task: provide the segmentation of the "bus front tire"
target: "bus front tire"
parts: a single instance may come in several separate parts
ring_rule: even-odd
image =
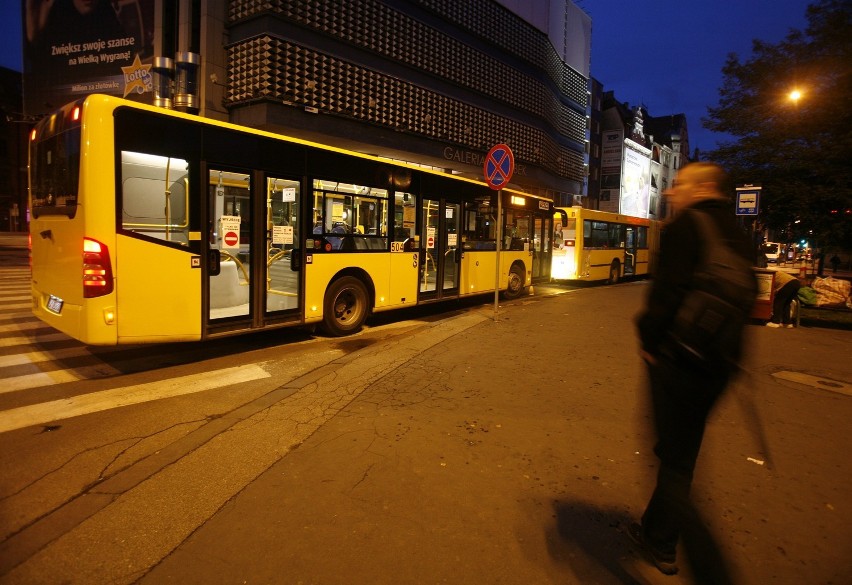
[[[357,278],[350,276],[345,276],[331,283],[326,292],[324,302],[323,329],[327,334],[334,336],[343,336],[354,333],[360,330],[367,317],[369,308],[367,291],[363,283]]]
[[[615,284],[619,282],[620,276],[620,264],[618,260],[614,260],[611,265],[609,273],[608,284]]]
[[[520,296],[524,288],[524,274],[523,269],[519,266],[513,265],[510,270],[507,289],[503,293],[504,298],[509,299],[514,299]]]

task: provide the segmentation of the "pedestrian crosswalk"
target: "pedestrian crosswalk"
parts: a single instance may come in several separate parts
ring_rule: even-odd
[[[28,267],[2,267],[0,271],[0,395],[69,382],[112,375],[119,373],[116,368],[105,363],[92,354],[89,348],[39,321],[31,313],[30,273]]]
[[[0,433],[35,425],[42,425],[67,418],[169,397],[180,396],[265,378],[270,375],[258,364],[249,364],[163,379],[148,383],[121,385],[122,375],[161,366],[167,351],[170,363],[182,360],[194,361],[192,344],[185,344],[176,352],[174,348],[130,346],[103,348],[89,347],[42,323],[30,311],[30,276],[28,268],[0,267]],[[49,393],[63,398],[44,401],[39,398],[40,391],[57,385],[113,377],[111,382],[91,385],[81,394],[78,389],[67,394],[62,391]]]

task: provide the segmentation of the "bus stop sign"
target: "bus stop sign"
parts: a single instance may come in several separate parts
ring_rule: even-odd
[[[736,187],[736,215],[751,216],[756,216],[759,212],[759,201],[762,187],[747,186],[749,187]]]
[[[509,183],[514,170],[514,158],[511,150],[506,144],[496,144],[488,153],[485,159],[483,170],[485,179],[490,188],[497,190],[502,188]]]

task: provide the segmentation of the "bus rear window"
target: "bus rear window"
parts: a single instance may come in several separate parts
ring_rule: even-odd
[[[33,217],[37,218],[42,215],[65,215],[72,219],[76,213],[78,198],[78,184],[80,165],[80,152],[81,130],[79,125],[52,135],[31,145],[31,205]]]

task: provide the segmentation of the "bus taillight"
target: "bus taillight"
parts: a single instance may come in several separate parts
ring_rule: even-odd
[[[75,106],[72,110],[71,116],[71,120],[75,122],[80,120],[80,116],[81,110],[80,106]]]
[[[83,247],[83,275],[82,273],[84,298],[91,298],[105,295],[111,293],[113,289],[113,280],[110,259],[108,249],[105,245],[91,238],[84,238]]]

